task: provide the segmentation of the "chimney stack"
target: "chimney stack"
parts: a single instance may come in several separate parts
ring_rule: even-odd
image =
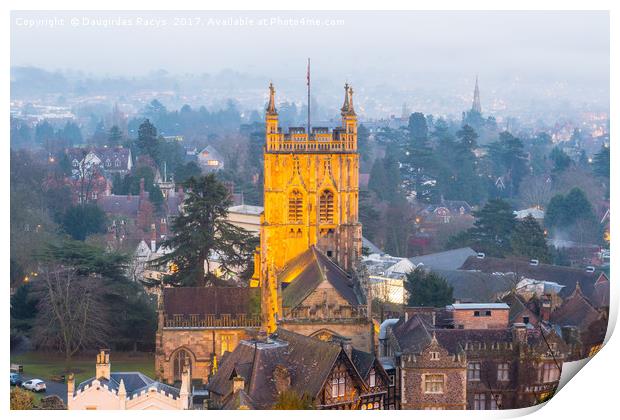
[[[67,378],[67,409],[71,409],[71,407],[73,399],[75,387],[75,378],[73,373],[70,373]]]
[[[109,380],[110,378],[111,368],[109,356],[109,349],[102,349],[97,356],[96,365],[96,379],[103,378]]]
[[[512,327],[513,336],[513,340],[516,344],[523,345],[527,344],[527,329],[525,324],[523,323],[514,323]]]
[[[154,223],[152,224],[151,225],[151,239],[150,244],[151,252],[156,252],[156,244],[157,240],[156,227]]]

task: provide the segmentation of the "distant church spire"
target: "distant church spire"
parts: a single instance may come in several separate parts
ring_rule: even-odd
[[[481,107],[478,82],[478,77],[476,74],[476,79],[474,92],[474,96],[472,106],[472,111],[476,112],[481,113]]]
[[[271,114],[272,115],[277,114],[277,111],[275,107],[275,89],[272,83],[270,83],[269,88],[270,93],[268,106],[267,107],[267,114]]]

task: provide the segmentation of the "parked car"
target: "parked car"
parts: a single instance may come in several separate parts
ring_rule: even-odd
[[[22,383],[22,387],[25,389],[30,390],[36,392],[44,392],[46,389],[46,385],[44,381],[39,379],[32,379]]]
[[[10,385],[21,386],[22,384],[22,378],[20,374],[19,373],[11,372],[10,375]]]

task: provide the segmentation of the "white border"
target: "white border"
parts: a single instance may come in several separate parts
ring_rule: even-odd
[[[417,2],[405,1],[359,2],[348,4],[325,0],[316,0],[307,3],[276,0],[258,2],[249,0],[212,3],[194,0],[159,3],[130,4],[126,1],[116,0],[82,2],[74,0],[38,1],[9,1],[2,2],[2,55],[2,71],[4,75],[2,86],[3,99],[0,110],[4,149],[0,155],[3,177],[1,193],[5,204],[1,207],[3,226],[3,244],[4,290],[8,293],[9,243],[9,207],[6,203],[9,196],[9,104],[10,10],[49,10],[52,5],[57,10],[190,10],[256,10],[258,5],[264,10],[347,10],[349,5],[361,10],[571,10],[610,10],[611,30],[611,79],[610,83],[611,101],[611,125],[613,129],[618,121],[618,86],[617,82],[618,66],[618,2],[598,0],[582,1],[566,0],[559,2],[536,0],[507,1],[471,0],[466,2],[454,0]],[[611,418],[617,397],[616,382],[620,379],[617,356],[620,352],[617,338],[613,337],[602,351],[541,410],[536,408],[515,411],[473,412],[427,412],[417,411],[391,415],[431,418],[458,418],[469,417],[484,418],[513,417],[532,413],[531,418]],[[12,417],[40,416],[63,417],[92,417],[109,416],[111,413],[93,412],[9,412]],[[4,362],[9,363],[9,307],[7,293],[1,321],[4,329],[2,352]],[[257,415],[251,412],[194,412],[175,412],[174,416],[234,416],[239,419]],[[357,418],[361,416],[386,417],[390,412],[359,412],[321,412],[320,417],[344,417]],[[612,306],[611,324],[615,327],[618,305],[618,289],[611,278]],[[4,384],[3,411],[9,411],[8,385]],[[291,417],[291,412],[264,412],[276,419]],[[617,186],[615,181],[612,186],[612,207],[616,208]],[[309,418],[316,415],[312,412],[296,412],[294,417]],[[169,418],[170,412],[148,414],[153,418]],[[616,224],[612,222],[612,238],[620,237]],[[618,161],[616,147],[612,147],[612,161]],[[617,179],[618,170],[612,164],[612,179]],[[129,418],[130,412],[114,413],[114,415]]]

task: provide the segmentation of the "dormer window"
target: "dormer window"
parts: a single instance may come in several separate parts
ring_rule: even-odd
[[[121,165],[121,163],[120,159],[116,159],[115,162],[115,167],[120,167]]]
[[[440,359],[439,354],[439,352],[433,351],[431,352],[430,353],[430,360],[438,361]]]

